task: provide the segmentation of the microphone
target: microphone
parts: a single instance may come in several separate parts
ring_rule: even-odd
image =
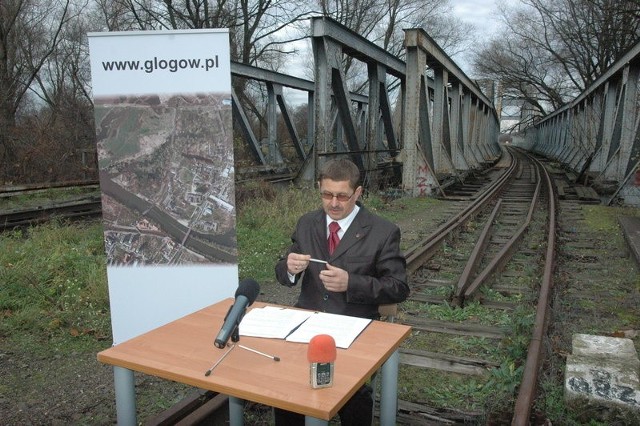
[[[235,302],[230,308],[225,317],[223,325],[214,342],[215,346],[221,349],[225,347],[230,337],[235,342],[239,340],[238,327],[245,313],[247,307],[251,305],[255,300],[259,292],[259,285],[255,280],[248,279],[240,282],[235,294]]]
[[[334,364],[337,354],[335,341],[332,336],[325,334],[320,334],[313,337],[310,341],[308,347],[307,357],[310,364],[310,383],[313,388],[321,388],[333,386]]]

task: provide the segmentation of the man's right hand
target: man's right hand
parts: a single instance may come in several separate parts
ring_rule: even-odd
[[[288,272],[292,275],[296,275],[304,271],[307,267],[312,256],[303,254],[295,253],[289,253],[287,260],[287,268]]]

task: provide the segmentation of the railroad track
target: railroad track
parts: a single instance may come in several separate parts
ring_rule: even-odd
[[[432,234],[406,252],[412,292],[409,300],[400,305],[399,321],[412,326],[414,332],[401,348],[400,393],[398,424],[473,424],[500,423],[527,424],[533,402],[552,271],[555,242],[555,197],[550,177],[541,163],[519,151],[509,150],[512,161],[471,197],[471,201]]]
[[[0,231],[5,231],[11,229],[30,226],[49,221],[55,218],[68,220],[75,219],[100,216],[102,212],[101,205],[101,198],[99,192],[76,196],[67,198],[63,201],[54,201],[44,202],[37,205],[25,208],[16,208],[0,211]],[[9,196],[23,195],[27,192],[33,192],[34,190],[20,191]],[[1,193],[6,195],[9,193]]]
[[[516,150],[510,150],[508,166],[490,170],[481,180],[446,192],[466,195],[453,201],[451,217],[432,234],[405,251],[412,290],[411,298],[399,306],[400,312],[395,320],[412,326],[414,332],[401,349],[400,363],[398,424],[473,424],[500,423],[527,424],[534,398],[553,265],[555,220],[551,179],[538,161]],[[74,217],[100,214],[100,196],[92,195],[35,209],[0,213],[0,226],[5,229],[47,220],[53,216]]]
[[[516,418],[515,412],[527,420],[535,388],[535,376],[529,379],[534,385],[516,383],[527,365],[538,365],[537,356],[526,357],[528,341],[535,340],[531,325],[535,323],[536,305],[545,263],[546,235],[543,231],[550,218],[548,201],[554,197],[549,193],[549,179],[540,165],[522,153],[511,150],[508,167],[494,169],[483,176],[481,181],[469,183],[454,191],[468,199],[451,203],[457,211],[432,234],[406,251],[412,293],[409,300],[401,305],[398,320],[412,326],[414,332],[401,349],[401,375],[399,379],[399,424],[483,424],[499,415]],[[100,215],[101,211],[99,194],[83,195],[61,203],[50,203],[36,208],[0,212],[0,229],[8,229],[46,221],[54,217],[70,218]],[[498,407],[480,390],[491,387],[505,391],[505,399]],[[522,398],[512,399],[514,385],[521,390]],[[523,345],[523,332],[528,333]],[[507,418],[496,419],[503,424]]]

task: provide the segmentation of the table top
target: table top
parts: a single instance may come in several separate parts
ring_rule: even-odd
[[[279,362],[235,346],[209,376],[204,375],[229,349],[217,349],[213,343],[222,325],[225,315],[235,299],[229,298],[105,350],[97,354],[99,362],[121,367],[232,396],[326,420],[330,420],[346,402],[390,356],[410,333],[410,326],[378,321],[372,321],[347,350],[338,348],[334,369],[334,382],[332,387],[316,389],[310,387],[310,367],[307,357],[308,344],[288,342],[284,340],[241,336],[238,343],[256,350],[279,357]],[[265,303],[257,302],[247,309],[265,307]]]

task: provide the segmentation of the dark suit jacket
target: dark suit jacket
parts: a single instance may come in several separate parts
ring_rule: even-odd
[[[378,318],[378,304],[399,303],[407,298],[410,290],[407,283],[405,258],[400,251],[400,230],[396,225],[370,212],[360,205],[360,209],[331,257],[328,252],[326,221],[324,210],[320,209],[306,214],[300,218],[292,237],[293,243],[288,252],[308,254],[313,258],[326,260],[332,265],[346,270],[349,274],[348,290],[344,292],[330,292],[325,289],[319,278],[320,271],[326,268],[324,264],[310,262],[308,268],[302,273],[297,275],[294,284],[290,282],[287,272],[286,257],[280,260],[275,266],[276,276],[281,285],[292,286],[301,281],[301,293],[295,306],[303,308],[339,314],[369,318]]]

